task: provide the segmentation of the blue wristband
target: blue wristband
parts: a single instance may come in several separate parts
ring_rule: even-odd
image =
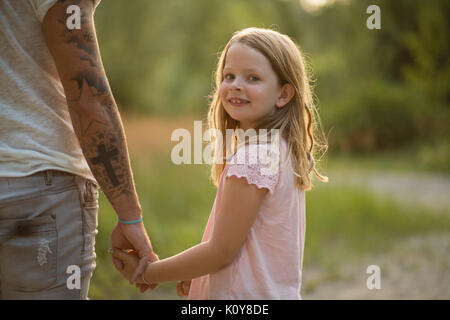
[[[139,218],[141,219],[131,221],[127,221],[119,219],[117,220],[121,223],[126,224],[133,224],[141,222],[143,219],[143,217]]]

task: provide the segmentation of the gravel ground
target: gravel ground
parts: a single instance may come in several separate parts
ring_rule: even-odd
[[[303,272],[303,284],[302,293],[303,299],[329,299],[333,300],[348,299],[450,299],[450,228],[446,234],[433,234],[417,236],[405,239],[396,244],[393,249],[388,252],[372,256],[366,256],[350,263],[339,263],[331,274],[317,266],[305,266]],[[443,211],[450,214],[450,176],[419,174],[351,171],[353,172],[337,172],[330,175],[331,183],[338,185],[348,185],[360,188],[366,188],[380,195],[393,198],[400,204],[406,206],[421,206],[429,209],[430,214]],[[376,265],[380,267],[381,288],[369,290],[366,283],[371,274],[365,273],[368,265]]]
[[[346,185],[366,188],[380,195],[392,197],[405,206],[420,206],[432,209],[430,212],[438,212],[442,210],[450,214],[450,175],[445,175],[414,173],[391,173],[372,171],[361,171],[356,170],[349,172],[340,171],[330,174],[330,185]]]
[[[380,255],[363,257],[358,261],[340,264],[333,279],[329,279],[327,272],[316,266],[305,267],[303,271],[303,283],[302,297],[306,300],[316,300],[329,299],[334,300],[351,299],[361,299],[365,300],[382,299],[450,299],[450,233],[441,235],[435,234],[409,238],[397,244],[390,252]],[[365,272],[370,264],[380,266],[380,280],[381,288],[369,290],[367,286],[367,279],[372,275]]]

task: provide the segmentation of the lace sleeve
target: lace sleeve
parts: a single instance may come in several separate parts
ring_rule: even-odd
[[[269,145],[258,144],[260,145],[249,145],[239,148],[235,155],[231,159],[228,163],[229,167],[226,177],[235,176],[239,178],[245,177],[248,183],[256,185],[259,188],[267,188],[272,194],[277,184],[279,177],[279,150],[272,150]]]

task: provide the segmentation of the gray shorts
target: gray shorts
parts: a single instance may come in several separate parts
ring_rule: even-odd
[[[0,299],[87,299],[89,284],[95,265],[95,237],[97,233],[98,187],[95,182],[79,176],[54,170],[48,170],[28,176],[16,178],[0,178]]]

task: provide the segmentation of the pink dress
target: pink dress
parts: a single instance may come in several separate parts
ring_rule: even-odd
[[[290,168],[290,162],[286,160],[286,143],[283,139],[280,147],[275,151],[267,144],[241,146],[231,160],[227,162],[220,180],[216,198],[201,242],[207,241],[212,234],[217,209],[220,202],[224,179],[231,176],[244,177],[249,183],[269,190],[263,202],[246,240],[232,264],[218,271],[192,280],[188,299],[242,300],[287,299],[291,300],[300,299],[301,280],[305,233],[305,193],[299,189],[295,187],[294,176]],[[267,158],[256,156],[266,150]],[[276,165],[271,167],[271,163]]]

